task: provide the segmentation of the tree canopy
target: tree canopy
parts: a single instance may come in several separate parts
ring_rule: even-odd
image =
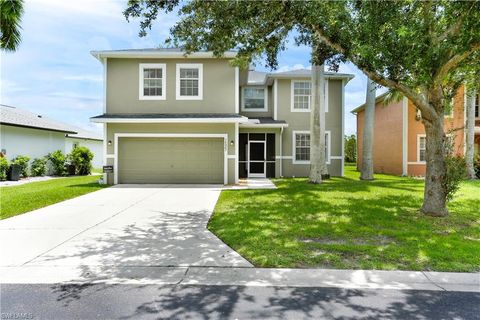
[[[7,51],[15,51],[19,45],[21,40],[20,28],[20,23],[23,12],[23,0],[0,0],[0,48]]]
[[[410,99],[421,111],[427,137],[426,155],[427,163],[425,198],[422,212],[435,215],[445,215],[449,212],[446,208],[447,191],[445,185],[447,172],[445,163],[443,119],[445,107],[469,74],[477,74],[480,69],[480,1],[419,0],[377,1],[348,0],[338,1],[212,1],[193,0],[186,2],[177,0],[169,1],[130,0],[124,13],[127,19],[138,18],[142,19],[140,35],[145,35],[161,12],[171,12],[179,8],[180,21],[171,29],[171,44],[183,47],[187,52],[208,50],[219,56],[228,50],[238,49],[238,57],[234,63],[245,66],[254,58],[265,55],[268,66],[275,68],[278,64],[278,54],[284,49],[292,32],[296,43],[311,45],[319,42],[319,51],[313,57],[334,66],[344,59],[351,61],[372,80],[379,84],[398,91]]]

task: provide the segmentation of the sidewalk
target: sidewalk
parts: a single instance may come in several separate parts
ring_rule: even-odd
[[[414,290],[480,292],[480,273],[452,273],[408,271],[350,270],[316,269],[280,269],[225,267],[144,267],[140,266],[124,267],[117,267],[113,266],[105,273],[105,267],[85,266],[72,268],[72,266],[25,266],[21,267],[0,267],[0,283],[21,284],[78,283],[139,284],[149,284],[166,285],[171,284],[194,285],[206,285],[221,286],[226,285],[268,287],[321,287],[355,289],[379,289]]]

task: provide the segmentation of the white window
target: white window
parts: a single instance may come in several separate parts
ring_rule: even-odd
[[[310,159],[310,133],[306,132],[294,132],[294,162],[299,163],[309,163]]]
[[[293,163],[300,164],[306,164],[310,163],[310,131],[293,131]],[[331,138],[330,131],[325,131],[325,155],[326,163],[330,165],[330,156]]]
[[[310,112],[311,92],[311,81],[292,81],[291,90],[292,101],[291,102],[291,111],[296,112]]]
[[[165,100],[166,96],[165,92],[166,90],[166,64],[154,64],[147,63],[139,65],[139,100]]]
[[[203,100],[203,64],[176,64],[176,100]]]
[[[417,135],[417,161],[420,162],[425,162],[426,160],[426,136],[424,135]]]
[[[249,111],[253,112],[262,111],[267,111],[267,92],[266,88],[262,87],[244,87],[242,91],[242,111]]]
[[[311,85],[311,81],[301,80],[303,81],[295,80],[291,82],[291,112],[310,112],[311,104],[311,92],[312,94]],[[328,100],[329,84],[328,80],[325,80],[325,112],[329,112]]]

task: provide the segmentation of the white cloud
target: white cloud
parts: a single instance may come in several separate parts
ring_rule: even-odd
[[[273,72],[283,72],[295,70],[302,69],[311,69],[311,65],[305,66],[302,64],[296,64],[292,65],[283,65],[281,66],[276,70]]]
[[[101,75],[95,74],[87,74],[83,75],[67,75],[62,78],[65,80],[82,81],[101,82],[103,81],[103,77]]]

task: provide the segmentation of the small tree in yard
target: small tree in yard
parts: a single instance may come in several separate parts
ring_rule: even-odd
[[[171,29],[174,44],[181,45],[189,52],[204,49],[212,51],[218,56],[233,48],[239,49],[235,64],[246,66],[252,57],[258,57],[264,53],[269,67],[277,67],[277,53],[286,48],[285,44],[292,30],[296,31],[297,39],[306,34],[311,36],[352,62],[371,79],[380,85],[397,90],[412,101],[421,112],[426,134],[426,156],[427,166],[423,204],[421,209],[426,215],[443,216],[448,214],[445,181],[447,177],[446,156],[443,147],[446,137],[444,131],[444,112],[446,104],[455,94],[465,79],[464,70],[480,69],[480,1],[422,1],[418,0],[402,1],[360,1],[356,0],[336,1],[198,1],[182,2],[178,0],[162,1],[130,0],[125,13],[126,17],[142,17],[140,35],[144,35],[161,11],[170,12],[180,5],[181,20]]]
[[[92,166],[91,162],[94,156],[92,152],[88,148],[83,146],[75,147],[71,152],[69,156],[70,162],[74,165],[76,169],[76,173],[80,175],[87,175],[91,174]]]
[[[355,163],[357,160],[357,154],[356,150],[357,146],[356,140],[356,136],[352,134],[353,135],[347,136],[345,136],[345,140],[344,144],[345,150],[345,160],[346,162]]]

